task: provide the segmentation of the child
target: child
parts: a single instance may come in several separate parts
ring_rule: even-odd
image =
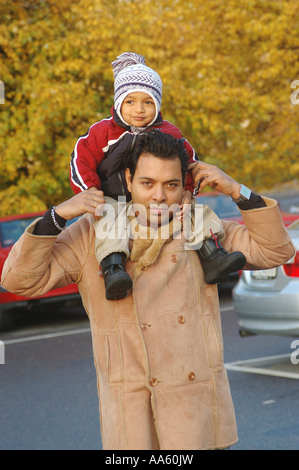
[[[118,196],[124,196],[130,201],[130,195],[127,190],[124,175],[127,160],[133,147],[138,134],[151,128],[171,135],[177,138],[182,138],[181,133],[177,127],[162,118],[160,111],[162,94],[162,83],[158,74],[153,70],[145,65],[145,58],[135,53],[128,52],[122,54],[112,63],[114,75],[114,106],[111,111],[111,117],[100,121],[92,125],[87,134],[79,138],[71,157],[71,185],[75,193],[92,188],[102,189],[106,200],[115,208]],[[234,272],[243,267],[246,261],[245,257],[241,252],[228,253],[222,248],[215,235],[219,237],[223,234],[221,223],[216,215],[208,207],[204,205],[204,239],[201,249],[197,251],[202,264],[206,282],[211,284],[220,282],[225,279],[230,272]],[[104,278],[107,300],[116,300],[126,297],[128,291],[132,286],[131,278],[124,269],[125,260],[130,255],[128,237],[116,240],[112,240],[107,237],[100,239],[99,234],[103,233],[103,227],[100,220],[95,224],[96,240],[96,256]],[[190,204],[194,188],[191,173],[188,173],[182,204]],[[184,145],[188,153],[190,163],[197,160],[196,153],[188,141],[184,139]]]

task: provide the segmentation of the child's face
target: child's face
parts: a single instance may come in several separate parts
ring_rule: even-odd
[[[126,96],[123,102],[121,108],[121,114],[125,122],[131,126],[140,127],[144,127],[153,121],[155,117],[156,113],[156,109],[154,100],[147,94],[142,92],[134,92]]]

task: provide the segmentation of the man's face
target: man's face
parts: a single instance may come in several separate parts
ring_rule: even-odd
[[[156,111],[155,103],[153,99],[147,94],[142,92],[133,92],[125,98],[121,107],[121,114],[125,122],[126,122],[131,126],[139,127],[143,127],[147,125],[152,122],[155,117]]]
[[[184,189],[181,170],[181,163],[178,157],[172,160],[160,158],[148,153],[142,153],[138,160],[134,176],[132,181],[129,169],[126,170],[126,177],[128,189],[131,193],[134,209],[141,214],[141,222],[154,226],[160,226],[161,224],[168,223],[172,217],[175,210],[178,210],[178,206],[182,200]]]

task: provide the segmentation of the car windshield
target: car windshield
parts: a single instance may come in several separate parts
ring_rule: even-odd
[[[15,243],[20,237],[28,226],[34,221],[35,221],[37,217],[31,217],[29,218],[17,219],[13,220],[0,222],[0,240],[2,248],[9,247]],[[79,217],[77,217],[67,222],[67,226],[77,221]]]
[[[0,224],[0,229],[1,247],[8,247],[15,243],[22,234],[28,225],[34,221],[37,218],[35,217],[31,218],[18,219],[2,222]]]
[[[224,195],[216,196],[205,196],[203,192],[203,195],[198,197],[197,200],[200,204],[208,205],[218,216],[218,217],[223,219],[227,218],[240,217],[240,213],[236,204],[232,201],[230,197]]]

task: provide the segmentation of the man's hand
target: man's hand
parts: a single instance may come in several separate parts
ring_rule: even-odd
[[[87,212],[95,215],[96,208],[100,205],[105,203],[104,195],[103,191],[93,188],[82,192],[74,196],[70,199],[56,206],[55,211],[57,214],[67,220],[70,220],[83,214]]]
[[[200,162],[191,163],[187,169],[192,170],[192,174],[195,186],[195,188],[200,181],[200,190],[207,186],[208,186],[230,196],[234,199],[237,199],[240,195],[241,184],[240,184],[231,177],[215,166],[199,161]]]

